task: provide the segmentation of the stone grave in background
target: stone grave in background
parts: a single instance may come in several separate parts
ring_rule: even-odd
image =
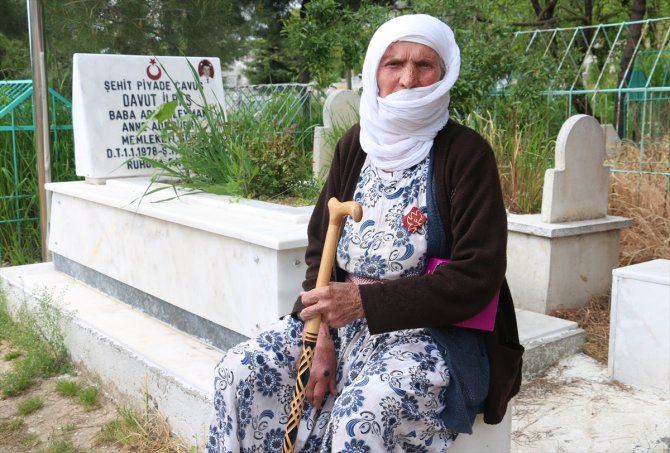
[[[664,391],[670,396],[670,259],[658,259],[651,261],[614,269],[612,286],[608,367],[611,377],[624,383],[640,387],[654,387]]]
[[[358,121],[358,113],[360,102],[360,96],[351,90],[337,90],[329,94],[324,104],[323,111],[323,126],[317,126],[314,130],[313,155],[313,171],[316,176],[324,180],[333,155],[337,139],[340,138],[333,135],[335,131],[340,132],[344,132],[350,127]]]
[[[620,230],[633,224],[630,219],[607,215],[609,168],[603,165],[605,158],[605,140],[602,128],[594,118],[586,115],[576,115],[566,120],[559,133],[556,145],[555,169],[546,170],[541,213],[522,215],[508,214],[508,259],[507,276],[516,307],[542,313],[549,313],[556,309],[581,307],[587,304],[590,298],[608,292],[611,282],[611,271],[618,265]]]

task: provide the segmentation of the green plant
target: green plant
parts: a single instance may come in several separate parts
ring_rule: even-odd
[[[39,444],[39,437],[33,433],[27,433],[26,423],[22,417],[16,417],[6,421],[0,421],[0,438],[3,442],[12,443],[17,443],[27,448],[35,446]]]
[[[33,309],[29,309],[25,302],[15,310],[13,320],[10,315],[6,295],[3,288],[0,288],[0,326],[4,335],[21,353],[12,370],[0,378],[0,390],[6,396],[16,396],[28,388],[39,378],[51,376],[66,372],[70,369],[69,358],[65,347],[60,324],[67,315],[55,309],[53,298],[46,290],[40,294]]]
[[[60,394],[64,396],[74,397],[81,391],[81,387],[77,381],[71,380],[61,379],[56,382],[55,387],[56,391]]]
[[[515,121],[513,115],[505,116],[499,114],[495,118],[490,112],[485,115],[471,114],[461,120],[466,125],[478,131],[489,143],[494,151],[498,164],[505,205],[513,213],[530,213],[539,212],[541,205],[545,170],[553,167],[554,151],[554,139],[549,137],[546,129],[538,123],[546,121],[542,115],[531,121]]]
[[[21,353],[18,351],[10,351],[3,356],[3,359],[6,361],[10,361],[15,359],[21,356]]]
[[[75,453],[79,451],[79,450],[72,441],[71,439],[67,438],[61,438],[57,439],[52,439],[49,443],[46,448],[38,451],[38,453]]]
[[[98,396],[99,392],[97,388],[93,386],[89,386],[80,390],[78,394],[79,399],[83,405],[85,410],[88,411],[95,406],[98,402]]]
[[[9,264],[17,265],[41,261],[41,238],[39,220],[38,178],[37,173],[34,132],[28,129],[33,124],[31,102],[29,100],[16,106],[10,115],[6,115],[0,118],[0,125],[7,128],[16,127],[13,131],[6,130],[0,131],[0,265]],[[63,126],[71,121],[69,107],[57,102],[51,102],[52,110],[50,114],[53,130],[51,145],[52,181],[63,181],[77,179],[75,174],[73,136],[71,128]],[[0,95],[0,105],[5,106],[12,100]]]
[[[201,101],[196,101],[177,88],[177,99],[159,106],[139,131],[138,136],[154,122],[158,123],[164,146],[177,156],[173,161],[166,162],[151,158],[143,157],[144,161],[158,169],[154,182],[168,176],[176,179],[175,184],[199,191],[250,198],[272,200],[282,197],[297,197],[312,196],[312,192],[304,189],[312,183],[311,166],[311,153],[313,124],[304,111],[290,117],[286,112],[287,106],[301,105],[295,94],[286,93],[268,96],[255,110],[242,107],[227,114],[219,104],[207,104],[201,83],[192,67]],[[178,108],[187,113],[179,117],[173,116]],[[163,188],[148,188],[147,195]]]
[[[38,435],[33,433],[28,433],[23,435],[20,441],[20,444],[25,447],[33,447],[39,444],[40,440]]]
[[[18,417],[8,420],[10,421],[4,421],[0,422],[0,434],[2,438],[6,438],[13,434],[18,432],[22,430],[25,426],[25,422],[23,418]]]
[[[171,436],[169,425],[164,417],[151,408],[148,386],[148,376],[145,374],[144,389],[144,410],[140,414],[128,408],[119,408],[119,416],[109,422],[101,429],[96,438],[98,444],[110,443],[121,446],[134,451],[159,451],[169,453],[177,453],[194,452],[195,448],[186,449],[183,444]]]
[[[18,414],[24,416],[29,414],[43,407],[44,401],[38,396],[29,399],[22,402],[18,405],[17,410]]]

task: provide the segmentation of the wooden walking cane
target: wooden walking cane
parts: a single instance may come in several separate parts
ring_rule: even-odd
[[[298,374],[291,404],[289,418],[282,448],[282,453],[292,453],[294,450],[304,402],[306,389],[320,325],[322,317],[318,316],[305,322],[303,349],[298,364]],[[362,218],[362,207],[355,201],[340,202],[334,197],[328,201],[329,217],[329,222],[316,283],[317,288],[327,286],[330,281],[342,220],[345,216],[350,215],[356,222]]]

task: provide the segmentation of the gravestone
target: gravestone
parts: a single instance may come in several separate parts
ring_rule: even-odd
[[[360,96],[351,90],[336,90],[329,95],[324,104],[323,111],[323,118],[324,126],[316,126],[314,133],[313,156],[313,171],[316,176],[323,179],[332,159],[336,140],[333,134],[336,131],[345,131],[358,121],[358,111],[360,103]]]
[[[556,145],[556,168],[548,170],[545,175],[541,214],[508,214],[507,277],[516,307],[548,315],[556,309],[584,307],[593,296],[606,293],[610,288],[612,271],[618,263],[620,230],[633,224],[630,219],[607,215],[609,168],[603,164],[605,157],[605,139],[603,130],[595,118],[585,115],[576,115],[566,120],[559,133]]]
[[[223,99],[223,89],[219,59],[212,57],[166,57],[84,54],[75,54],[73,58],[73,105],[72,109],[75,149],[76,173],[92,183],[99,183],[110,177],[145,176],[153,173],[152,167],[144,158],[167,161],[177,157],[161,142],[160,125],[149,124],[147,130],[137,135],[155,109],[164,103],[177,99],[177,88],[183,93],[195,117],[203,117],[203,105],[221,103]],[[178,107],[174,116],[178,118],[188,114],[185,109]],[[198,92],[201,85],[204,98]]]
[[[595,118],[587,115],[575,115],[568,119],[561,128],[556,142],[555,169],[546,170],[542,202],[541,217],[543,222],[551,223],[601,218],[607,215],[608,195],[609,167],[603,165],[605,157],[605,137],[601,127]]]
[[[602,125],[603,132],[605,136],[605,142],[606,154],[608,158],[615,158],[618,150],[622,142],[615,128],[611,123]]]

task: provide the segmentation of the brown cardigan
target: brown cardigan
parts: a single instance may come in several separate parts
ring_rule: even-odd
[[[494,332],[485,333],[491,376],[484,414],[485,423],[498,424],[504,416],[508,401],[519,391],[523,348],[519,343],[516,320],[512,299],[505,279],[507,226],[506,217],[494,154],[484,139],[471,129],[450,120],[435,138],[435,193],[443,225],[452,230],[451,264],[438,268],[434,274],[389,281],[382,285],[367,285],[359,287],[369,331],[374,334],[402,329],[445,326],[468,318],[480,312],[500,287],[501,291]],[[308,244],[305,257],[308,268],[303,286],[305,290],[314,289],[329,218],[326,202],[333,196],[342,201],[351,200],[366,156],[359,143],[360,126],[355,124],[339,141],[334,154],[329,175],[316,205],[308,227]],[[294,306],[293,314],[304,308],[299,299]],[[335,279],[341,281],[343,276],[341,269],[336,269]]]

